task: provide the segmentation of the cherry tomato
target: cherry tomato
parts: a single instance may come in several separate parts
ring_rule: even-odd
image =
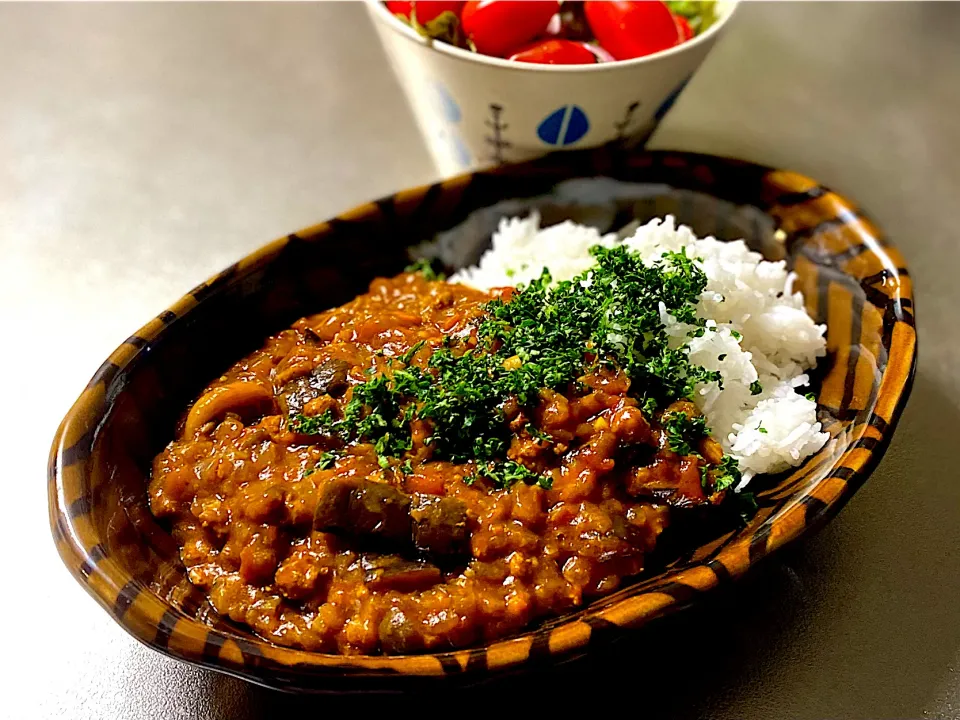
[[[386,7],[391,13],[408,21],[412,20],[414,9],[416,13],[416,20],[418,24],[423,25],[430,23],[445,12],[452,12],[458,19],[464,2],[441,0],[392,0],[385,3]]]
[[[542,2],[534,2],[519,0],[482,0],[466,2],[461,15],[463,30],[478,52],[494,56],[505,57],[531,41],[545,30],[552,16],[558,12],[560,5],[558,1]]]
[[[593,52],[583,43],[560,39],[550,39],[537,42],[511,55],[508,59],[514,61],[541,64],[562,64],[566,65],[589,64],[594,64],[598,62],[597,55]]]
[[[684,17],[680,15],[674,15],[674,19],[680,36],[680,42],[685,42],[693,38],[694,34],[693,30],[688,20]]]
[[[618,60],[623,60],[645,56],[675,46],[680,40],[680,32],[672,14],[664,3],[657,0],[644,0],[639,2],[587,0],[585,4],[585,15],[597,41]]]

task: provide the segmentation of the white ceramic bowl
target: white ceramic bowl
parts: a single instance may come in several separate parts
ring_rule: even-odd
[[[445,177],[479,167],[532,158],[554,150],[589,148],[616,141],[631,145],[646,141],[724,31],[736,6],[736,1],[717,2],[718,19],[705,33],[673,48],[641,58],[593,65],[571,66],[518,63],[474,53],[424,38],[375,0],[368,0],[367,7],[393,68],[405,92],[440,175]]]

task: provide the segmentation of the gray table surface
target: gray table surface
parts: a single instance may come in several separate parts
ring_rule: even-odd
[[[354,5],[6,5],[0,5],[0,237],[0,372],[10,402],[0,416],[4,433],[2,546],[6,563],[0,602],[4,656],[0,714],[15,718],[252,718],[295,710],[318,713],[338,702],[283,696],[163,658],[129,638],[71,579],[54,551],[47,525],[44,466],[55,426],[100,361],[128,334],[194,284],[266,241],[370,198],[433,179],[434,171],[362,8]],[[960,482],[953,453],[960,420],[960,380],[954,368],[960,349],[957,215],[960,173],[960,4],[748,4],[654,138],[651,145],[720,153],[803,171],[859,200],[904,250],[917,288],[921,358],[912,400],[885,460],[840,516],[820,534],[759,568],[752,577],[705,608],[585,663],[515,686],[548,707],[602,688],[636,705],[630,712],[681,718],[960,717]],[[476,694],[470,704],[503,700],[505,690]]]

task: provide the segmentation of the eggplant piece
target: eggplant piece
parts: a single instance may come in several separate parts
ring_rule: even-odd
[[[365,556],[361,561],[361,566],[364,571],[364,582],[370,589],[382,591],[390,590],[409,591],[428,587],[442,581],[442,574],[438,566],[422,561],[412,561],[393,555],[386,555],[373,558]]]
[[[360,480],[334,480],[326,485],[315,510],[314,527],[322,531],[337,531],[354,535],[365,536],[395,543],[409,543],[410,533],[410,496],[384,483]]]
[[[349,515],[351,523],[350,531],[355,534],[375,537],[388,541],[399,543],[409,542],[411,521],[410,514],[411,497],[387,484],[383,483],[363,481],[351,496],[349,506]]]
[[[351,529],[350,516],[350,503],[357,486],[355,482],[344,480],[336,480],[327,484],[315,509],[314,520],[314,527],[319,530],[326,531],[347,531]]]
[[[470,551],[470,534],[467,522],[466,507],[461,501],[451,498],[412,496],[384,483],[355,479],[334,479],[324,487],[314,515],[314,527],[321,531],[337,532],[384,542],[402,549],[414,549],[436,560],[468,555]]]
[[[411,511],[413,522],[413,543],[420,551],[432,557],[450,557],[468,554],[470,550],[470,534],[467,524],[466,506],[461,501],[450,498],[435,497],[421,499],[419,503],[412,506]]]
[[[351,366],[345,361],[335,358],[331,358],[321,363],[308,374],[289,381],[282,386],[280,394],[284,401],[288,415],[295,415],[300,414],[307,403],[323,395],[329,395],[334,398],[342,395],[348,387],[347,377]]]

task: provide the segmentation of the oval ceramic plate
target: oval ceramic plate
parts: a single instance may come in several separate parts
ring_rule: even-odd
[[[886,448],[909,393],[917,355],[911,284],[901,256],[853,203],[802,175],[727,159],[675,152],[620,154],[604,150],[559,155],[401,192],[265,246],[198,287],[135,333],[103,363],[63,422],[55,438],[48,472],[51,522],[59,553],[77,579],[132,636],[168,655],[277,688],[300,690],[400,689],[444,678],[472,682],[582,654],[593,640],[613,636],[688,605],[709,590],[743,575],[756,562],[832,517],[868,475]],[[823,450],[794,471],[758,482],[759,511],[746,527],[708,533],[654,573],[640,577],[613,594],[491,645],[447,653],[386,657],[324,655],[275,646],[217,616],[200,592],[187,581],[174,541],[148,511],[145,488],[153,456],[172,438],[179,413],[213,377],[294,319],[343,303],[364,290],[372,277],[399,273],[413,254],[436,254],[452,267],[477,260],[500,216],[525,213],[537,207],[547,225],[570,217],[606,230],[670,212],[699,233],[726,239],[744,238],[771,260],[785,258],[796,272],[810,313],[827,326],[828,355],[817,368],[818,416],[833,438]]]

